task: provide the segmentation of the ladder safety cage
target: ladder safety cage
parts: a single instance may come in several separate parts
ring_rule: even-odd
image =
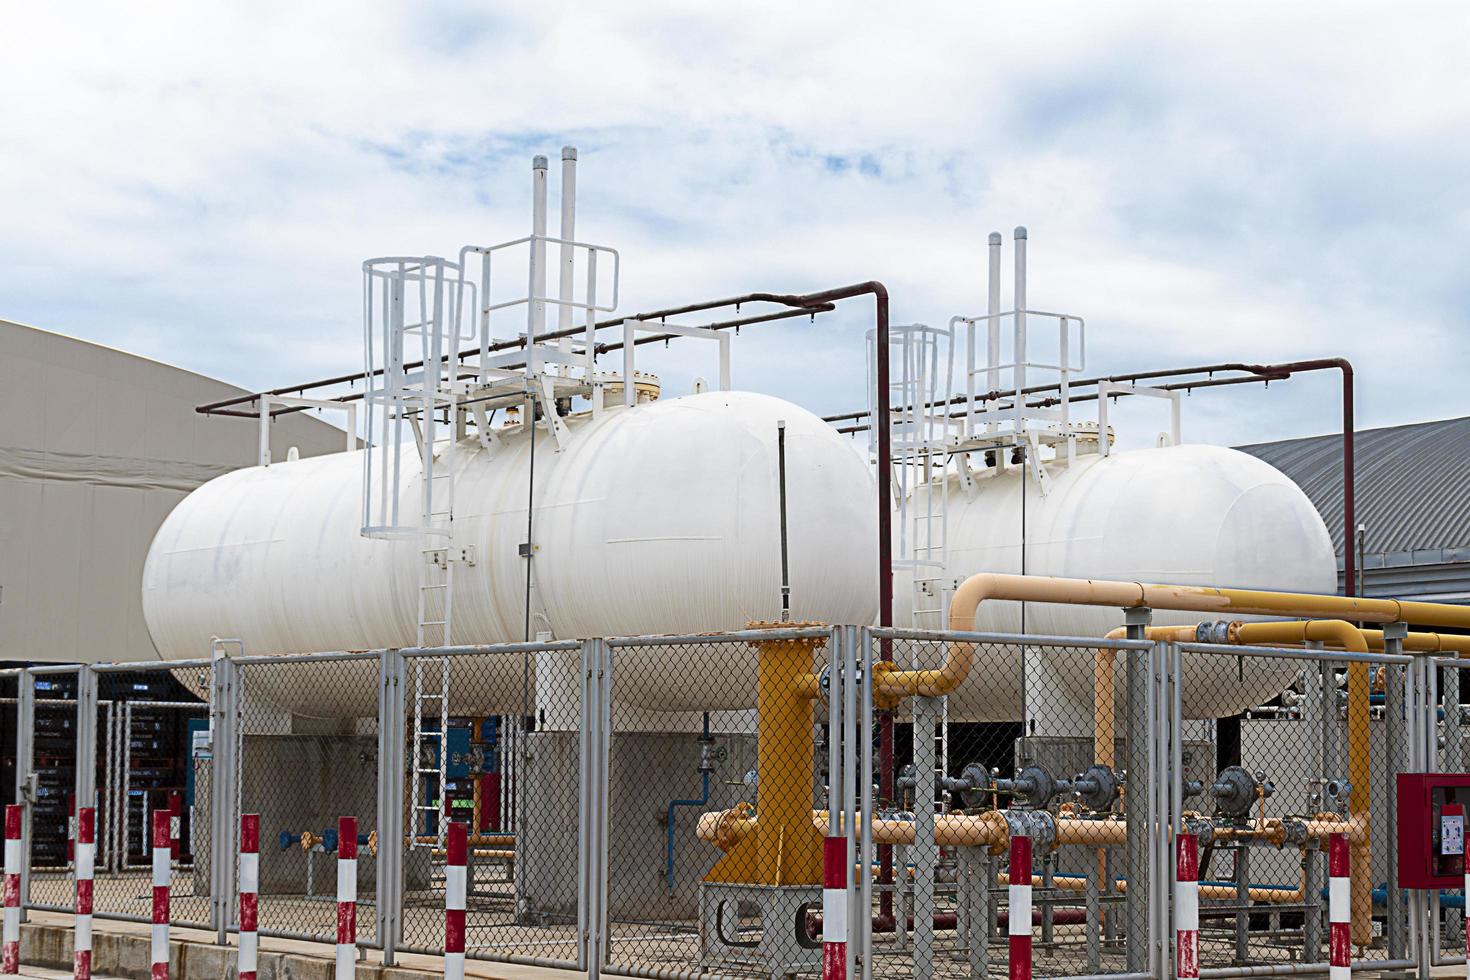
[[[364,263],[365,408],[362,535],[377,538],[400,538],[427,535],[449,537],[448,518],[452,508],[452,439],[460,379],[458,322],[466,305],[460,299],[470,285],[461,282],[458,266],[438,256],[373,258]],[[419,506],[414,520],[402,493],[405,482],[419,475]],[[410,373],[408,347],[416,339],[422,366]],[[440,415],[450,426],[450,438],[439,440]]]

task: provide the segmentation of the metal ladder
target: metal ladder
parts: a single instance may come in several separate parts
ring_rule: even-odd
[[[442,808],[447,777],[448,727],[449,660],[445,657],[430,658],[414,657],[414,704],[411,770],[412,774],[410,813],[412,825],[410,832],[410,848],[432,846],[443,854],[447,825]],[[419,824],[421,814],[434,814],[435,840],[433,844],[422,840]],[[432,718],[436,702],[439,723],[437,731],[426,731],[424,725],[425,714]],[[437,777],[437,791],[430,800],[423,784],[428,776]],[[437,766],[432,766],[427,763],[437,757]]]

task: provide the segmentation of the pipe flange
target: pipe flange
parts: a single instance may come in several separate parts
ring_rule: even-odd
[[[959,787],[958,791],[962,801],[967,808],[987,806],[992,800],[995,787],[991,774],[983,765],[973,762],[968,764],[962,769],[959,779],[964,785]]]
[[[1210,790],[1215,802],[1215,814],[1232,819],[1239,819],[1248,816],[1251,807],[1257,798],[1258,780],[1251,772],[1240,766],[1230,766],[1220,771]]]
[[[1015,781],[1016,785],[1015,790],[1017,795],[1021,797],[1027,805],[1036,808],[1045,808],[1056,795],[1058,788],[1056,780],[1045,766],[1033,764],[1024,768]]]
[[[1090,810],[1097,812],[1109,811],[1119,795],[1119,783],[1110,766],[1095,763],[1075,779],[1074,785],[1078,786],[1077,795],[1082,804]]]
[[[1288,845],[1296,847],[1304,846],[1309,839],[1308,827],[1305,821],[1294,818],[1286,818],[1281,821],[1282,833],[1278,848]]]
[[[824,707],[829,704],[833,665],[829,664],[821,669],[817,675],[817,698]],[[861,690],[864,671],[861,665],[856,665],[853,680],[857,690]],[[838,676],[845,676],[845,673]]]
[[[1207,845],[1214,840],[1215,832],[1214,822],[1207,817],[1199,816],[1184,819],[1184,832],[1196,837],[1200,843]]]
[[[1025,836],[1031,840],[1033,855],[1040,855],[1048,853],[1056,849],[1057,832],[1055,819],[1050,812],[1043,810],[1032,810],[1009,808],[1003,811],[1010,836]]]

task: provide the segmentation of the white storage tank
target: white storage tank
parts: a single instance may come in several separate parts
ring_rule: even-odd
[[[1021,465],[979,472],[972,494],[964,492],[952,476],[949,489],[947,575],[957,581],[981,571],[1332,594],[1337,586],[1336,554],[1324,523],[1307,496],[1284,474],[1253,456],[1215,445],[1178,446],[1078,456],[1070,467],[1048,462],[1049,492],[1043,497],[1033,473],[1023,477]],[[1196,656],[1187,671],[1182,691],[1184,713],[1191,717],[1223,717],[1266,701],[1289,684],[1299,668],[1289,662],[1272,671],[1255,661],[1241,674],[1233,657],[1206,661]],[[1121,611],[1109,608],[1026,603],[1024,625],[1020,602],[983,602],[974,629],[1065,636],[1102,636],[1124,622]],[[981,649],[977,666],[948,707],[951,720],[1007,721],[1021,718],[1022,674],[1019,656],[1001,660]],[[1093,694],[1092,652],[1052,650],[1032,651],[1058,689],[1056,713],[1089,712]],[[896,623],[909,623],[913,588],[906,576],[895,582]],[[1199,614],[1156,610],[1155,625],[1183,625],[1210,618]],[[925,487],[916,491],[910,510],[923,511]],[[1022,563],[1023,507],[1026,557]],[[1063,691],[1072,704],[1059,703]]]
[[[548,631],[557,638],[719,631],[779,617],[781,600],[777,445],[778,422],[785,421],[792,619],[868,623],[876,618],[876,524],[873,476],[833,429],[799,406],[757,393],[709,392],[570,418],[571,438],[563,451],[544,428],[536,431],[532,635]],[[407,647],[415,643],[422,543],[417,540],[372,540],[361,537],[362,455],[348,453],[232,472],[196,490],[166,519],[151,548],[144,571],[144,614],[154,642],[164,659],[207,657],[214,636],[243,638],[251,655]],[[525,637],[527,492],[532,440],[522,426],[500,430],[501,447],[489,452],[473,440],[460,443],[455,458],[455,546],[472,550],[473,563],[456,567],[453,614],[455,643],[519,642]],[[748,707],[754,700],[754,654],[733,643],[708,656],[707,670],[672,669],[658,657],[629,658],[615,680],[620,699],[668,710]],[[270,698],[300,714],[327,717],[372,715],[374,686],[317,671]],[[452,688],[455,713],[523,710],[525,664],[513,656],[496,675],[478,657],[473,676],[458,665]],[[418,501],[418,476],[404,481],[403,501]]]

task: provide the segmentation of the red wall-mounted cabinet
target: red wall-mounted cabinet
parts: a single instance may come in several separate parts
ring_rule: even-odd
[[[1397,780],[1398,886],[1413,889],[1459,889],[1465,886],[1465,819],[1470,810],[1470,773],[1398,773]]]

